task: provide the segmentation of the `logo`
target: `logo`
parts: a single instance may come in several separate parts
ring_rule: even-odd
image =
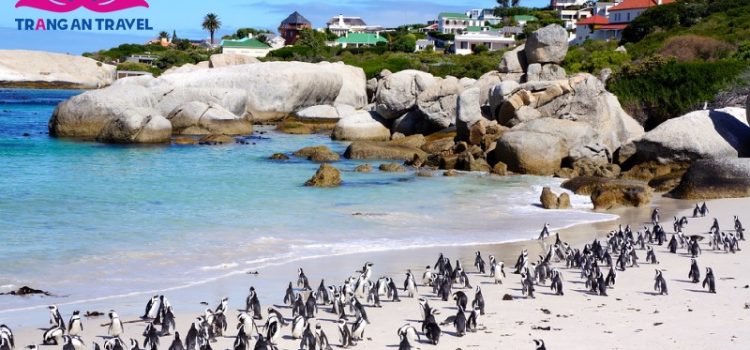
[[[136,7],[144,7],[148,8],[149,4],[144,0],[19,0],[15,7],[29,7],[41,10],[60,13],[70,12],[83,7],[91,11],[102,13],[106,13],[124,10]]]

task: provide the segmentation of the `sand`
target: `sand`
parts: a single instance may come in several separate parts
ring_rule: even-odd
[[[564,263],[554,263],[564,274],[565,296],[555,296],[547,285],[536,286],[536,299],[528,299],[522,295],[519,275],[511,274],[514,261],[522,248],[529,248],[531,261],[552,239],[545,242],[531,241],[473,247],[436,248],[385,252],[363,257],[355,255],[325,258],[301,262],[314,289],[324,277],[328,283],[342,284],[344,276],[326,276],[330,266],[351,266],[352,277],[365,261],[374,262],[373,277],[392,276],[399,286],[403,284],[404,272],[409,268],[420,278],[425,266],[433,264],[441,251],[453,260],[460,259],[468,272],[472,285],[482,287],[487,314],[480,319],[478,332],[456,337],[452,326],[442,326],[443,334],[437,347],[423,342],[417,349],[534,349],[533,339],[543,339],[548,349],[745,349],[750,348],[750,335],[745,331],[750,324],[750,276],[745,267],[749,253],[745,249],[734,254],[711,250],[705,239],[701,245],[704,253],[697,259],[703,275],[706,267],[712,267],[716,274],[717,294],[713,294],[688,280],[690,257],[681,248],[676,255],[668,253],[666,246],[654,246],[659,265],[645,264],[645,251],[638,251],[641,266],[619,273],[616,285],[608,291],[609,296],[598,296],[587,292],[578,269],[564,269]],[[417,299],[402,296],[400,304],[382,300],[382,308],[367,307],[370,323],[365,332],[365,338],[355,348],[370,349],[398,348],[397,328],[408,323],[420,329],[420,315]],[[246,291],[253,278],[272,278],[278,281],[278,300],[262,300],[264,307],[270,303],[281,304],[286,283],[296,280],[296,267],[286,266],[263,272],[261,277],[238,276],[235,284],[224,283],[211,295],[195,298],[192,303],[207,301],[213,309],[222,295],[237,295]],[[714,217],[718,218],[724,230],[731,229],[733,214],[745,219],[744,208],[750,208],[748,199],[730,199],[709,202],[711,213],[707,218],[691,218],[685,231],[687,235],[707,233]],[[479,249],[485,258],[493,253],[505,262],[507,277],[502,285],[494,285],[491,278],[477,274],[473,264],[473,253]],[[596,237],[604,235],[617,224],[611,222],[575,227],[561,232],[561,238],[577,248]],[[692,217],[691,203],[661,200],[657,203],[663,210],[664,228],[671,234],[673,215]],[[84,340],[90,345],[93,340],[101,345],[106,334],[106,318],[84,319]],[[212,345],[212,349],[230,349],[234,340],[237,308],[244,307],[244,299],[233,297],[230,301],[230,333]],[[330,313],[330,306],[322,306],[314,322],[320,322],[334,347],[339,343],[334,314]],[[457,312],[454,302],[442,302],[431,293],[431,288],[420,286],[419,293],[440,311],[438,322]],[[16,347],[41,343],[42,331],[35,328],[16,329]],[[650,208],[624,212],[621,222],[639,228],[649,221]],[[180,305],[173,302],[177,315],[177,329],[184,336],[197,314],[180,311]],[[669,296],[658,296],[653,291],[655,269],[662,270],[669,287]],[[126,337],[136,338],[142,345],[145,322],[126,323]],[[299,349],[299,340],[290,339],[291,329],[284,327],[278,349]],[[38,314],[38,327],[46,327],[48,320],[47,311],[34,311]],[[167,349],[172,340],[171,336],[162,337],[160,348]],[[291,318],[291,308],[279,308],[287,318]],[[123,315],[122,320],[137,320],[137,315]],[[514,297],[510,302],[501,300],[506,293]],[[472,300],[475,291],[463,290]],[[60,348],[42,346],[41,349]]]

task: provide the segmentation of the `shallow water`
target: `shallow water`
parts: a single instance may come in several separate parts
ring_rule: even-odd
[[[211,146],[116,146],[49,138],[46,124],[57,102],[79,93],[74,91],[0,90],[0,251],[0,292],[26,285],[54,292],[56,304],[198,284],[225,275],[241,274],[301,258],[400,248],[511,241],[536,237],[545,220],[560,228],[579,223],[608,220],[614,216],[587,212],[588,198],[573,196],[574,211],[544,211],[536,206],[542,186],[558,186],[560,180],[527,176],[503,177],[475,175],[423,178],[411,172],[397,174],[376,172],[365,174],[351,172],[359,161],[342,160],[335,165],[343,171],[344,186],[333,189],[307,188],[301,185],[314,173],[318,165],[298,158],[283,162],[267,160],[275,152],[290,153],[302,147],[323,144],[342,154],[347,144],[333,141],[324,135],[300,136],[255,132],[249,145]],[[0,314],[16,309],[47,305],[49,300],[0,296]]]

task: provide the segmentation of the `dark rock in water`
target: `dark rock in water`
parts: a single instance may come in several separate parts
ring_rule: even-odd
[[[379,170],[386,172],[406,172],[406,168],[403,166],[399,164],[395,163],[385,163],[387,164],[382,164],[379,166]]]
[[[373,169],[371,165],[369,164],[360,164],[362,165],[358,165],[354,170],[355,172],[364,173],[368,173],[373,171]]]
[[[750,159],[746,158],[725,158],[727,159],[709,160],[701,160],[693,163],[681,179],[680,183],[673,191],[669,193],[670,197],[681,199],[708,199],[731,198],[750,197]]]
[[[199,144],[204,145],[216,145],[231,144],[235,143],[235,139],[233,137],[226,135],[208,135],[203,137],[199,140]]]
[[[287,160],[291,159],[286,155],[282,153],[276,153],[269,157],[269,159],[274,160]]]
[[[339,170],[332,166],[327,164],[322,164],[319,168],[314,176],[309,180],[305,184],[305,186],[312,187],[338,187],[341,183],[341,179]]]
[[[16,290],[5,293],[0,293],[0,295],[26,296],[29,295],[40,295],[51,296],[51,293],[45,291],[32,288],[27,286],[24,286]]]
[[[418,148],[408,144],[402,144],[394,141],[388,142],[358,141],[354,141],[347,149],[344,154],[344,158],[352,159],[375,160],[375,159],[384,160],[401,160],[406,161],[413,160],[416,155],[424,160],[427,156],[425,152]]]
[[[28,133],[23,133],[22,136],[24,137],[28,137],[31,135]]]
[[[326,146],[320,145],[322,146],[306,147],[299,150],[294,153],[295,156],[305,158],[312,161],[317,162],[332,162],[340,160],[340,155],[332,151]]]
[[[181,137],[176,137],[173,141],[174,144],[179,145],[195,145],[199,143],[196,139],[192,138],[193,137],[179,136]]]

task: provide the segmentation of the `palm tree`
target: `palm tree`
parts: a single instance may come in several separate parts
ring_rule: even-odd
[[[169,34],[165,31],[163,31],[159,33],[159,38],[162,39],[169,39]]]
[[[221,22],[216,14],[210,13],[204,17],[202,25],[202,29],[209,31],[210,34],[211,44],[214,44],[214,37],[215,33],[221,26]]]

